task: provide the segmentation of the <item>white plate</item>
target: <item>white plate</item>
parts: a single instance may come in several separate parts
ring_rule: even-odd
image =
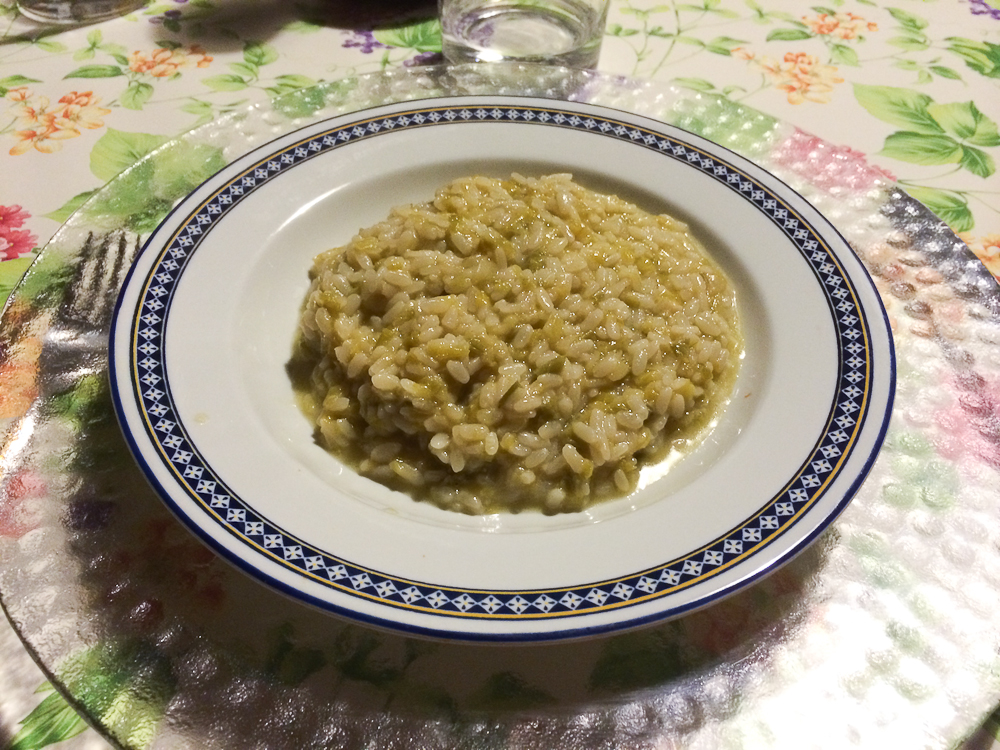
[[[198,535],[253,576],[301,600],[362,621],[413,633],[468,640],[525,641],[566,638],[613,631],[691,611],[753,582],[805,547],[840,513],[860,486],[881,444],[890,412],[895,379],[892,341],[884,311],[868,275],[845,241],[811,205],[776,178],[726,149],[656,121],[596,106],[514,97],[462,97],[391,105],[324,121],[279,139],[236,161],[188,196],[155,232],[140,254],[120,298],[111,340],[111,375],[119,417],[136,458],[167,504]],[[707,440],[666,472],[648,471],[637,492],[578,514],[465,516],[414,501],[352,472],[315,444],[285,371],[313,256],[385,217],[392,205],[428,199],[451,178],[477,173],[503,177],[512,173],[572,172],[579,182],[686,220],[737,285],[747,349],[732,400]]]

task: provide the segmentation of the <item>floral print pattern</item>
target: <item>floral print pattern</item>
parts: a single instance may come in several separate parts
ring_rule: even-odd
[[[1000,278],[1000,233],[977,236],[970,233],[959,233],[961,238],[985,265],[995,277]]]
[[[373,32],[369,30],[358,30],[354,31],[344,32],[347,36],[342,45],[345,49],[356,49],[363,54],[370,54],[378,50],[388,49],[388,46],[375,39]]]
[[[845,41],[857,39],[863,31],[878,31],[878,23],[868,21],[850,12],[846,13],[821,13],[814,17],[802,17],[803,21],[814,34],[832,36]]]
[[[0,260],[10,260],[29,252],[34,248],[37,237],[27,229],[22,228],[25,221],[29,218],[29,214],[18,205],[8,206],[0,206]]]
[[[48,97],[42,95],[35,97],[27,87],[17,87],[7,92],[6,98],[14,103],[8,111],[13,121],[11,128],[17,143],[8,151],[12,155],[22,155],[33,149],[43,153],[53,153],[62,149],[62,141],[78,137],[83,129],[96,129],[104,126],[103,118],[112,111],[99,106],[100,99],[91,91],[82,92],[72,91],[59,98],[56,104],[52,105]]]
[[[898,177],[902,185],[958,232],[995,233],[1000,230],[1000,211],[996,206],[996,192],[980,181],[994,178],[1000,142],[995,134],[1000,115],[995,106],[1000,69],[1000,26],[991,25],[995,3],[970,0],[973,13],[957,32],[942,4],[932,0],[920,7],[875,3],[815,6],[805,15],[793,2],[746,0],[743,11],[734,3],[722,1],[703,4],[635,2],[624,2],[616,19],[613,14],[605,44],[633,56],[632,74],[670,80],[680,85],[749,104],[769,114],[789,120],[831,142],[841,142],[866,155],[871,163]]]
[[[185,48],[159,48],[148,54],[138,51],[133,52],[128,59],[129,69],[137,73],[145,74],[157,78],[170,78],[180,75],[181,70],[188,67],[207,68],[213,59],[203,48],[197,45],[192,45]]]
[[[943,0],[914,3],[845,0],[806,11],[794,0],[613,0],[600,68],[607,71],[666,81],[754,107],[800,126],[772,155],[780,166],[807,172],[812,184],[827,192],[863,190],[894,178],[953,227],[992,273],[1000,278],[1000,211],[995,186],[1000,65],[1000,10],[994,0],[964,0],[957,18],[954,5]],[[0,62],[0,174],[16,176],[0,182],[0,276],[10,287],[22,274],[31,255],[108,175],[173,135],[265,98],[304,91],[315,82],[397,66],[413,66],[441,60],[436,22],[429,17],[381,18],[379,24],[336,25],[300,14],[298,6],[284,4],[269,17],[249,11],[245,20],[226,16],[214,0],[156,0],[128,18],[45,36],[16,16],[11,4],[0,4],[0,36],[6,37]],[[188,554],[181,582],[209,610],[225,605],[214,563],[197,557],[199,552],[149,526],[142,540],[161,555]],[[33,384],[42,342],[28,336],[17,366],[0,367],[0,420],[21,416],[36,397]],[[16,747],[26,750],[63,739],[67,748],[83,726],[53,692],[25,722]],[[31,501],[43,489],[30,473],[14,479],[11,502],[0,507],[0,536],[18,537],[32,530]],[[752,612],[730,602],[734,615],[695,633],[706,652],[723,653],[734,641],[732,622],[752,622]],[[940,448],[944,453],[976,437],[971,422],[956,412],[939,415],[952,440]],[[120,605],[134,607],[139,627],[165,615],[155,600],[121,600]],[[24,165],[45,163],[46,180],[35,179]],[[78,518],[93,519],[93,509],[76,509]],[[169,166],[157,179],[180,179]],[[988,382],[983,388],[995,396],[1000,385]],[[54,704],[69,714],[47,712]]]
[[[41,355],[42,341],[37,338],[27,338],[21,344],[20,358],[16,361],[0,365],[0,419],[9,420],[24,414],[38,394],[35,376],[38,360]]]
[[[971,10],[974,15],[981,15],[988,16],[994,20],[1000,21],[1000,8],[990,4],[987,0],[969,0]]]
[[[821,63],[817,57],[803,52],[787,52],[779,62],[768,56],[758,57],[753,53],[741,48],[733,49],[733,56],[744,60],[761,71],[776,89],[787,93],[788,104],[798,105],[807,101],[817,103],[828,103],[836,85],[844,82],[843,78],[837,75],[837,67]]]

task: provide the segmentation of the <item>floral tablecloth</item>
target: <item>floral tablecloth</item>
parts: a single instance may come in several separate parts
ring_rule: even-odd
[[[599,67],[600,71],[660,81],[752,108],[794,128],[776,159],[812,171],[812,181],[833,190],[859,187],[837,183],[859,173],[895,182],[945,220],[994,275],[1000,275],[1000,185],[995,172],[1000,150],[1000,4],[993,0],[843,0],[812,6],[785,0],[696,0],[690,3],[613,1]],[[272,97],[358,74],[438,62],[440,45],[433,4],[387,0],[375,3],[312,0],[295,4],[273,0],[167,0],[120,19],[74,29],[44,28],[19,17],[8,0],[0,1],[0,293],[6,298],[39,250],[71,214],[108,181],[175,135]],[[7,623],[0,625],[0,742],[22,750],[60,743],[64,747],[105,747],[104,743],[48,684]],[[13,366],[0,368],[0,419],[10,421],[22,415],[36,396],[31,374]],[[15,538],[24,532],[19,519],[0,504],[0,536]],[[275,658],[291,670],[300,658],[287,638],[275,644]],[[983,748],[998,737],[998,718],[992,718],[969,743]],[[208,599],[218,592],[210,574],[194,571],[193,584]],[[177,553],[187,540],[155,539],[163,554]],[[177,173],[162,178],[192,185],[207,174]],[[27,479],[17,491],[29,495],[33,491]],[[960,738],[942,738],[944,748]]]

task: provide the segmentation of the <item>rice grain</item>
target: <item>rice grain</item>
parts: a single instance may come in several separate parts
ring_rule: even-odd
[[[505,180],[476,176],[457,180],[439,190],[431,203],[396,207],[385,221],[361,230],[348,244],[317,256],[300,322],[298,355],[306,361],[318,435],[324,446],[374,479],[450,510],[468,513],[538,510],[548,513],[578,511],[595,502],[631,492],[641,469],[702,425],[724,405],[735,378],[742,349],[734,287],[683,224],[665,215],[652,215],[619,198],[588,191],[567,175],[515,176]]]

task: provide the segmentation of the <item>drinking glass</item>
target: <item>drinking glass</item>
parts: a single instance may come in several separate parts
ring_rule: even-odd
[[[36,21],[60,24],[82,24],[95,22],[126,14],[144,5],[147,0],[18,0],[18,9],[22,15]]]
[[[595,67],[599,56],[610,0],[439,0],[439,6],[444,57],[451,63],[512,61],[548,63],[583,68]]]

